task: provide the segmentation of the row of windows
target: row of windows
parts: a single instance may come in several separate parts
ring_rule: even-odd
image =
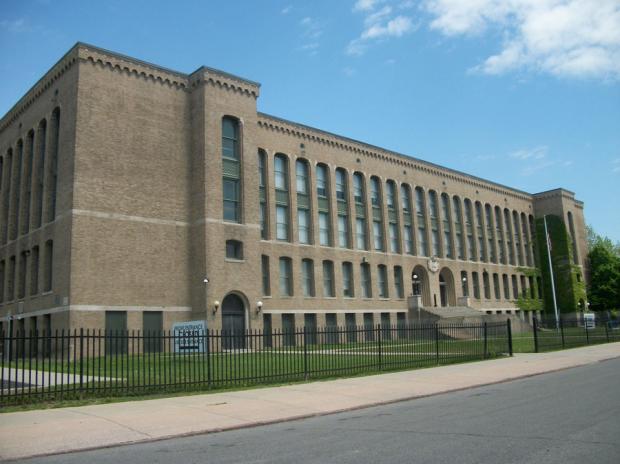
[[[461,201],[459,196],[438,195],[433,189],[427,192],[419,186],[414,189],[415,203],[412,202],[411,187],[403,183],[398,190],[395,181],[389,180],[385,184],[386,201],[384,206],[381,181],[375,175],[370,178],[370,208],[367,208],[364,175],[358,171],[352,175],[354,208],[349,208],[348,175],[344,168],[336,168],[335,173],[336,238],[338,247],[370,250],[371,235],[373,250],[424,256],[431,256],[533,267],[533,241],[534,231],[533,216],[477,202],[473,203],[468,199]],[[332,212],[333,202],[328,180],[329,172],[327,165],[320,163],[315,166],[316,195],[311,195],[310,166],[308,161],[300,158],[295,161],[295,178],[297,205],[297,242],[304,244],[317,243],[324,246],[332,246]],[[275,240],[292,241],[288,179],[288,156],[277,153],[274,157],[275,222]],[[261,234],[264,240],[270,238],[269,210],[267,190],[267,154],[260,149],[258,155]],[[311,209],[317,208],[318,226],[318,238],[314,239]],[[384,231],[387,230],[387,244]]]
[[[282,257],[278,259],[279,296],[290,297],[294,296],[292,258]],[[316,297],[315,266],[313,259],[301,259],[301,283],[303,297]],[[330,260],[323,260],[322,265],[322,297],[336,297],[334,269],[334,262]],[[352,262],[345,262],[341,263],[342,281],[341,296],[349,298],[355,298],[354,273],[354,267]],[[362,298],[373,298],[373,289],[370,263],[361,263],[359,270]],[[388,287],[388,268],[384,265],[377,265],[377,298],[389,298],[391,293]],[[263,295],[271,296],[270,267],[269,256],[262,255],[262,283]],[[401,266],[395,266],[393,270],[393,295],[397,298],[404,299],[403,272]]]
[[[491,287],[490,274],[486,271],[482,273],[482,288],[484,295],[484,299],[490,300],[493,299],[499,300],[503,299],[508,300],[512,299],[516,300],[520,297],[541,298],[540,290],[542,283],[539,276],[535,279],[531,276],[501,274],[501,279],[502,285],[500,289],[500,276],[497,272],[492,274],[493,294],[491,292]],[[476,299],[482,299],[480,276],[478,272],[471,272],[471,285],[467,271],[461,271],[461,277],[462,295],[467,297],[472,295],[470,293],[470,287],[473,291],[473,297]],[[512,295],[510,290],[512,286]]]
[[[35,246],[29,250],[22,250],[17,257],[15,254],[8,259],[8,266],[5,260],[0,260],[0,303],[14,301],[16,296],[16,278],[17,280],[17,299],[25,299],[27,292],[27,275],[29,270],[30,275],[29,282],[29,295],[38,295],[40,286],[39,277],[41,269],[43,276],[43,292],[47,292],[52,290],[53,271],[53,244],[52,240],[45,241],[43,260],[41,260],[41,255],[39,246]]]
[[[60,111],[57,107],[52,113],[49,125],[46,119],[41,120],[37,128],[29,131],[25,140],[20,138],[14,147],[9,148],[4,156],[0,158],[0,237],[3,244],[40,227],[44,221],[51,222],[56,218],[56,207],[60,121]]]

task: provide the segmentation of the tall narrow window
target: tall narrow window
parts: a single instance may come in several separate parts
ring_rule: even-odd
[[[390,252],[395,253],[400,253],[400,245],[398,219],[396,186],[394,181],[388,180],[386,184],[386,200],[388,216],[389,245]]]
[[[483,272],[483,279],[484,293],[485,299],[491,299],[491,298],[489,275],[487,271]]]
[[[374,176],[370,178],[370,182],[373,227],[374,249],[378,251],[383,251],[384,249],[383,219],[381,194],[380,181],[378,177]]]
[[[513,224],[514,242],[517,256],[517,260],[519,267],[524,265],[523,255],[522,244],[520,236],[520,229],[519,216],[517,211],[513,211],[512,216],[513,220]]]
[[[452,198],[453,208],[453,217],[455,237],[456,254],[456,258],[460,260],[465,260],[464,251],[465,247],[464,240],[464,234],[462,220],[462,215],[460,199],[456,196]]]
[[[528,228],[526,215],[523,213],[521,213],[521,227],[522,231],[523,245],[525,250],[526,260],[527,266],[532,266],[533,264],[532,255],[532,251],[530,239],[528,233]]]
[[[302,259],[302,288],[304,297],[315,297],[314,278],[314,262],[310,259]]]
[[[425,195],[423,190],[419,187],[415,188],[416,200],[416,211],[418,231],[418,253],[423,256],[429,256],[429,250],[426,235],[426,214]]]
[[[333,262],[328,260],[324,260],[322,265],[323,269],[323,297],[335,297],[334,276],[334,267]]]
[[[494,210],[495,210],[495,234],[497,241],[497,245],[499,258],[499,262],[503,264],[507,264],[505,249],[504,235],[504,229],[502,218],[501,208],[496,206]]]
[[[270,273],[269,257],[265,255],[262,255],[261,258],[262,283],[262,291],[264,296],[271,296]]]
[[[475,202],[476,222],[476,232],[478,243],[478,247],[479,261],[485,262],[487,261],[485,253],[484,234],[484,226],[483,219],[482,206],[480,202]]]
[[[480,289],[479,274],[476,272],[472,272],[472,281],[474,296],[474,298],[479,299],[480,299]]]
[[[431,232],[431,236],[432,254],[435,256],[441,257],[442,255],[440,248],[439,226],[438,221],[439,220],[438,216],[437,195],[435,191],[429,191],[429,206],[430,214]]]
[[[367,263],[362,263],[360,269],[362,296],[364,298],[372,298],[372,285],[370,271],[370,265]]]
[[[33,214],[33,228],[36,229],[40,227],[42,223],[44,190],[44,175],[46,147],[47,126],[47,122],[44,118],[39,125],[36,138],[37,138],[37,151],[34,172],[35,179],[34,182],[34,189],[35,187],[33,206],[35,208]]]
[[[289,216],[288,161],[285,155],[281,154],[276,154],[274,158],[274,180],[276,207],[276,240],[289,241]]]
[[[331,229],[329,189],[328,174],[327,166],[323,164],[318,164],[316,168],[316,185],[318,205],[319,233],[319,241],[322,246],[331,246]]]
[[[495,251],[495,240],[492,213],[491,207],[488,203],[485,206],[485,222],[486,226],[488,258],[491,263],[497,263]]]
[[[6,166],[3,166],[5,179],[3,182],[2,198],[3,196],[3,210],[2,214],[3,218],[2,239],[2,243],[6,243],[8,239],[10,211],[10,195],[12,180],[12,175],[13,153],[12,149],[8,149],[6,157]]]
[[[527,289],[526,280],[525,276],[521,275],[520,277],[521,289],[521,294],[523,298],[527,298]]]
[[[299,158],[296,162],[296,182],[298,222],[298,243],[307,244],[311,243],[311,220],[310,209],[309,186],[309,170],[308,161]]]
[[[384,265],[378,265],[378,278],[379,298],[388,298],[389,296],[388,290],[387,275],[387,267]]]
[[[507,274],[503,274],[502,277],[503,286],[504,292],[504,298],[507,300],[511,299],[510,298],[510,290],[508,276]]]
[[[357,172],[353,174],[353,187],[355,203],[356,219],[356,249],[368,250],[368,243],[366,231],[367,226],[366,223],[366,202],[363,177],[361,173]]]
[[[352,263],[348,262],[342,262],[342,276],[343,292],[343,296],[351,298],[354,297],[353,272]]]
[[[475,242],[473,232],[473,225],[474,223],[473,218],[472,205],[469,199],[464,199],[465,213],[464,217],[465,223],[465,228],[467,239],[467,253],[469,260],[474,261],[477,259],[475,247]]]
[[[223,179],[223,217],[225,221],[241,223],[241,180],[239,138],[239,124],[236,119],[229,117],[224,117],[222,120],[222,157]]]
[[[494,295],[496,300],[500,300],[501,298],[500,285],[499,280],[499,276],[497,273],[493,273],[493,279]]]
[[[28,134],[26,144],[26,151],[24,163],[24,181],[22,193],[23,197],[20,224],[20,234],[25,234],[29,232],[30,224],[30,209],[32,194],[32,176],[34,157],[35,133],[32,129]]]
[[[506,239],[506,246],[508,258],[508,263],[511,265],[515,265],[515,255],[513,245],[513,241],[512,224],[510,211],[508,209],[504,209],[504,231]]]
[[[403,275],[402,266],[394,266],[394,283],[395,295],[400,299],[404,298],[404,292]]]
[[[6,265],[5,260],[1,260],[0,263],[0,303],[4,302],[5,298],[5,288],[4,283],[5,285],[6,271]]]
[[[516,275],[512,275],[511,277],[513,292],[513,299],[517,300],[519,297],[519,291],[518,286],[517,279]]]
[[[346,171],[341,168],[336,168],[336,194],[338,218],[338,246],[344,248],[350,248],[348,206],[348,196],[346,176]]]
[[[441,196],[441,204],[443,236],[444,238],[443,242],[445,254],[445,257],[453,259],[454,257],[452,248],[451,229],[450,201],[448,195],[444,193]]]
[[[410,187],[404,184],[401,187],[401,197],[403,221],[403,238],[404,252],[411,255],[415,254],[412,219],[411,198]]]
[[[17,150],[15,162],[13,168],[14,168],[13,177],[13,186],[14,188],[11,195],[12,205],[9,219],[10,223],[10,239],[16,239],[18,234],[18,229],[20,205],[21,196],[20,194],[22,182],[22,174],[23,152],[24,152],[23,145],[23,141],[20,139],[17,144]]]
[[[268,239],[268,216],[269,218],[267,203],[267,177],[266,154],[263,149],[258,149],[258,156],[259,178],[259,216],[261,232],[261,238],[265,240]]]
[[[291,259],[286,257],[281,257],[279,260],[279,278],[280,296],[293,296],[292,271]]]
[[[45,244],[45,262],[44,285],[44,291],[51,291],[53,287],[53,242],[49,239]]]
[[[27,256],[27,252],[23,250],[20,254],[19,265],[18,293],[18,299],[21,299],[25,298],[26,292],[26,286]]]

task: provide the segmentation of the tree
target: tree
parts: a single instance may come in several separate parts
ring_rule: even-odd
[[[608,310],[620,308],[620,243],[614,244],[609,238],[600,236],[589,226],[587,233],[589,252],[588,256],[590,265],[590,271],[589,294],[590,308],[593,310]]]

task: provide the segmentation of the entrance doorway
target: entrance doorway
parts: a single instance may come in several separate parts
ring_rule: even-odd
[[[222,345],[223,349],[241,349],[245,347],[245,306],[242,299],[237,294],[229,294],[224,299],[222,303]]]
[[[447,295],[447,284],[444,279],[443,275],[440,274],[439,278],[440,298],[440,303],[441,307],[445,307],[448,306]]]

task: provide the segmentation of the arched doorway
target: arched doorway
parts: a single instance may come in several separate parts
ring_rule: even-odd
[[[452,272],[447,268],[443,268],[439,274],[440,305],[441,307],[454,306],[456,305],[456,294],[454,284],[454,278]]]
[[[431,306],[430,290],[428,278],[428,274],[425,268],[419,265],[414,267],[411,275],[412,283],[412,295],[422,297],[422,305],[427,307]]]
[[[246,327],[245,314],[245,305],[241,297],[237,294],[231,293],[224,298],[222,304],[222,349],[240,349],[245,347],[245,338],[244,336]]]

